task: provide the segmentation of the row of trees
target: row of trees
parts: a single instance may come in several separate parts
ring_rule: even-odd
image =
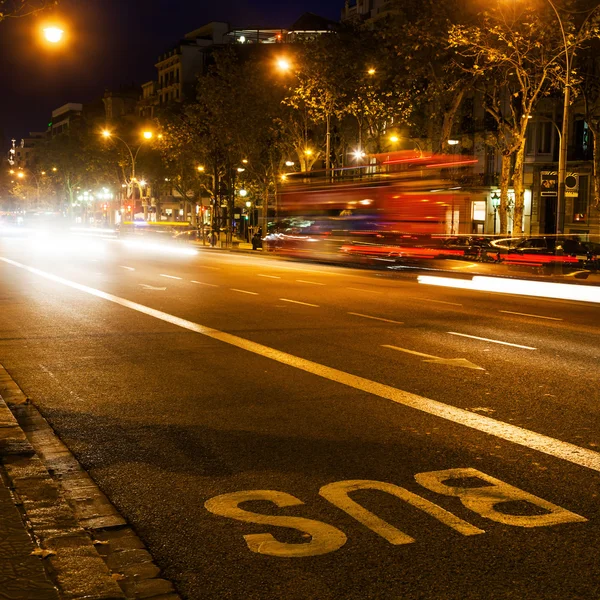
[[[142,155],[148,177],[151,173],[155,196],[168,184],[187,202],[196,203],[202,195],[211,197],[215,216],[224,202],[232,209],[240,185],[266,207],[276,194],[289,161],[302,171],[346,166],[362,160],[362,156],[392,149],[391,132],[407,147],[414,141],[431,152],[445,151],[449,139],[459,134],[466,108],[478,103],[486,117],[480,143],[495,148],[501,159],[499,183],[501,232],[506,232],[508,210],[513,209],[514,224],[523,223],[523,172],[527,124],[546,97],[560,98],[565,85],[569,85],[575,101],[580,103],[593,134],[600,133],[600,86],[594,52],[599,34],[596,6],[585,0],[562,0],[558,14],[549,0],[515,0],[486,3],[485,10],[478,11],[478,0],[466,3],[425,0],[398,0],[394,11],[376,22],[343,24],[336,33],[325,34],[297,44],[241,46],[214,52],[214,65],[199,80],[194,101],[167,106],[157,116],[155,126],[163,135],[152,151]],[[117,186],[126,179],[129,160],[122,148],[101,149],[96,131],[69,131],[65,136],[73,140],[73,146],[58,137],[48,141],[42,153],[46,164],[59,164],[65,196],[72,203],[73,189],[87,185],[90,180],[110,179]],[[600,208],[600,167],[595,168],[595,204]],[[514,188],[514,207],[510,206],[508,188]],[[567,82],[567,60],[572,64]],[[600,151],[593,162],[600,165]]]

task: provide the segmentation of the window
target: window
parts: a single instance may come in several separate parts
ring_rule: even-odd
[[[552,133],[553,123],[544,121],[537,123],[537,143],[538,153],[543,154],[550,154],[552,147]]]
[[[473,221],[485,221],[486,215],[486,201],[474,201],[473,204],[473,216],[472,214]]]

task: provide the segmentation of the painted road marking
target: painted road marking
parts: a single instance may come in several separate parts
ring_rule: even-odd
[[[307,284],[324,286],[326,285],[325,283],[309,281],[307,280],[303,280],[297,279],[296,281],[298,282]]]
[[[382,321],[395,324],[403,324],[403,322],[401,322],[389,319],[383,318],[352,312],[348,312],[347,314],[370,319]]]
[[[360,288],[349,287],[345,288],[351,290],[356,291],[369,293],[378,294],[383,294],[383,292],[379,291],[364,289]]]
[[[250,291],[239,289],[234,288],[230,288],[231,291],[252,295],[259,295],[258,293]]]
[[[481,517],[508,526],[527,528],[555,526],[560,524],[588,522],[586,518],[472,468],[460,468],[420,473],[414,476],[417,483],[428,490],[449,497],[457,498],[464,507]],[[280,508],[304,505],[301,500],[287,493],[275,490],[247,490],[220,495],[207,500],[204,506],[210,512],[216,515],[248,523],[295,529],[312,539],[307,543],[286,543],[277,541],[270,533],[244,534],[248,549],[255,553],[279,557],[300,557],[326,554],[340,549],[347,541],[347,535],[335,526],[303,517],[266,515],[241,509],[238,505],[251,501],[269,502]],[[425,513],[464,536],[480,535],[486,532],[434,503],[400,486],[390,483],[368,480],[348,480],[330,483],[319,489],[320,496],[393,545],[403,545],[415,542],[413,538],[368,510],[349,496],[352,492],[370,490],[387,493]],[[502,504],[510,504],[511,511],[502,511]],[[532,512],[531,505],[538,509]]]
[[[191,282],[197,284],[212,287],[219,287],[218,285],[202,282],[194,280],[191,280]]]
[[[447,332],[448,334],[484,341],[515,347],[523,349],[536,350],[536,348],[502,341],[486,338],[455,332]]]
[[[265,278],[277,279],[281,279],[281,277],[280,276],[276,276],[263,274],[258,274],[257,276]]]
[[[319,307],[319,305],[304,302],[283,298],[279,298],[280,301],[283,301],[291,303],[313,307]]]
[[[61,277],[1,256],[2,261],[44,278],[177,326],[320,377],[391,401],[403,406],[411,408],[504,440],[595,471],[600,472],[600,453],[529,430],[402,390],[330,367],[224,332],[171,315],[167,313]]]
[[[135,271],[135,268],[129,267],[130,266],[119,265],[121,269],[122,268],[130,271]]]
[[[156,290],[163,291],[167,289],[166,287],[157,287],[145,284],[138,284],[145,289],[152,290]]]
[[[221,270],[221,268],[219,267],[215,267],[204,265],[196,265],[197,267],[212,270]]]
[[[562,321],[564,319],[560,318],[557,318],[545,316],[531,314],[525,313],[515,312],[513,311],[499,310],[499,312],[504,313],[523,316],[542,319],[558,321]]]
[[[271,502],[278,507],[286,507],[302,505],[302,501],[289,494],[273,490],[254,490],[226,494],[212,498],[205,503],[205,508],[213,514],[238,520],[244,522],[289,528],[298,530],[311,537],[310,542],[297,544],[279,542],[270,533],[243,535],[250,550],[256,553],[281,557],[302,557],[326,554],[342,547],[347,541],[346,535],[337,528],[319,521],[298,517],[262,515],[239,508],[239,503],[258,500]]]
[[[181,280],[182,279],[181,277],[166,275],[168,274],[160,274],[161,277],[177,280]]]
[[[409,299],[416,300],[426,302],[436,303],[455,306],[463,306],[463,304],[451,302],[425,298],[409,297],[406,298]]]
[[[411,354],[427,358],[422,362],[467,368],[478,370],[486,370],[481,367],[463,358],[443,358],[395,346],[391,345],[382,345],[382,347],[396,350],[402,352]]]

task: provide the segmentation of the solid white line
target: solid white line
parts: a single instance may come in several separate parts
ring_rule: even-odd
[[[424,298],[410,297],[406,297],[409,299],[417,300],[427,302],[437,303],[442,304],[456,306],[463,306],[462,304],[458,303],[449,302],[445,301],[441,301],[432,299]]]
[[[346,289],[363,292],[370,293],[379,294],[383,294],[383,292],[379,291],[370,290],[358,288],[351,287],[347,287]]]
[[[493,436],[530,449],[600,472],[600,453],[482,415],[452,406],[336,369],[259,344],[243,338],[201,325],[169,314],[60,277],[0,256],[2,261],[47,279],[186,329],[292,367],[337,383],[381,397],[402,405]]]
[[[292,303],[309,306],[314,307],[319,307],[319,305],[298,301],[293,300],[284,298],[280,298],[279,300]]]
[[[257,276],[266,278],[277,279],[281,279],[281,277],[277,276],[261,274],[258,274]]]
[[[530,314],[511,311],[503,310],[499,310],[499,312],[504,313],[517,315],[536,318],[544,319],[549,320],[561,321],[564,319],[560,318],[557,318],[545,316]]]
[[[239,289],[234,288],[230,288],[231,291],[236,291],[236,292],[248,294],[253,295],[259,295],[258,293],[250,291]]]
[[[161,277],[169,278],[170,279],[180,280],[182,279],[181,277],[166,275],[168,274],[160,274]]]
[[[191,282],[196,284],[213,287],[219,287],[218,285],[202,282],[194,280],[191,281]]]
[[[324,286],[326,285],[325,283],[308,281],[306,280],[299,280],[299,279],[295,281],[298,282],[308,284]]]
[[[403,322],[377,317],[353,312],[348,312],[347,314],[365,318],[382,321],[390,323],[399,324],[403,324]]]
[[[455,332],[446,332],[452,335],[470,338],[478,340],[490,342],[519,348],[531,350],[536,350],[536,348],[502,341],[486,338]]]
[[[129,267],[130,266],[118,265],[122,268],[130,271],[135,271],[135,268]]]

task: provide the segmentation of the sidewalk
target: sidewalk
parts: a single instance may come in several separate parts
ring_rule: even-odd
[[[25,523],[7,486],[8,479],[4,467],[4,460],[30,452],[21,436],[22,432],[12,414],[0,398],[0,456],[2,463],[0,470],[0,598],[14,600],[58,600],[59,596],[46,572],[39,547],[35,544],[26,529]]]
[[[4,476],[0,484],[0,598],[14,600],[58,600],[59,596],[54,586],[49,579],[42,561],[42,557],[33,554],[37,548],[26,530],[25,525],[6,485]]]
[[[140,598],[162,600],[180,600],[171,583],[161,577],[160,571],[142,542],[62,442],[5,369],[0,364],[0,600],[126,600]]]

